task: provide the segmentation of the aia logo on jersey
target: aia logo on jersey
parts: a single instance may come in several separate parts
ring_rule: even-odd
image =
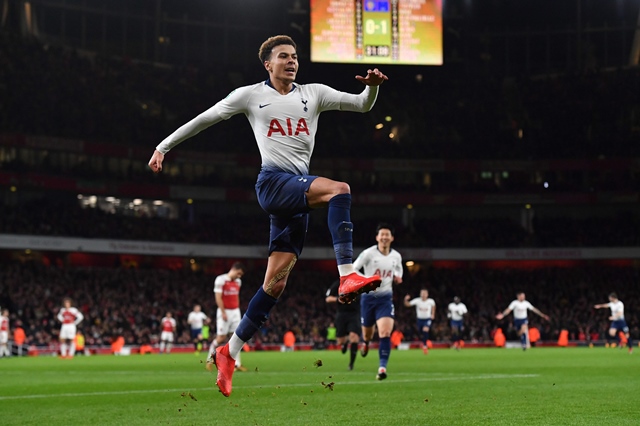
[[[310,133],[305,119],[303,118],[298,119],[297,123],[294,131],[292,120],[289,118],[287,118],[285,123],[281,123],[278,119],[272,119],[270,123],[267,137],[270,137],[274,134],[279,134],[283,136],[297,136],[304,133],[309,137]]]
[[[382,279],[387,278],[392,278],[393,276],[393,271],[389,270],[384,270],[376,269],[373,275],[377,275],[381,277]]]

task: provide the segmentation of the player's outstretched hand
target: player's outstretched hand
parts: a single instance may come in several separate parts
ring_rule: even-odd
[[[366,85],[371,86],[377,86],[381,85],[384,81],[388,80],[388,77],[376,68],[372,70],[371,69],[367,70],[367,74],[365,77],[359,76],[354,77],[359,81]]]
[[[496,319],[501,320],[505,317],[504,316],[503,313],[499,313],[496,315]]]
[[[407,294],[404,299],[405,301],[409,301],[411,297],[409,294]]]
[[[155,150],[148,164],[154,173],[158,173],[162,171],[162,165],[164,158],[164,154],[156,150]]]
[[[543,317],[546,321],[550,321],[550,317],[548,315],[544,315]]]

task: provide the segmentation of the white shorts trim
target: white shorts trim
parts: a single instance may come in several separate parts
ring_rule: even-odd
[[[8,343],[8,331],[0,331],[0,344],[4,344],[3,345]]]

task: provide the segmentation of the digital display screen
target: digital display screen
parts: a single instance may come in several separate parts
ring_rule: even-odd
[[[358,63],[416,65],[443,65],[442,44],[442,0],[311,0],[311,62]]]

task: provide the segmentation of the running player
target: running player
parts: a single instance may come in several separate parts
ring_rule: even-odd
[[[9,332],[9,313],[8,309],[2,309],[0,317],[0,357],[7,356],[8,358],[11,354],[8,346]]]
[[[416,310],[417,326],[421,333],[424,355],[428,354],[428,345],[430,330],[434,317],[435,319],[436,305],[434,300],[428,297],[428,290],[422,289],[420,292],[420,297],[411,299],[410,295],[405,295],[404,304],[406,307],[410,307],[414,306]]]
[[[201,311],[201,306],[197,304],[193,307],[193,311],[189,313],[187,321],[190,326],[191,333],[191,337],[194,344],[194,351],[197,356],[202,348],[202,344],[203,340],[202,330],[204,323],[210,321],[208,317],[205,313]]]
[[[624,315],[624,306],[623,302],[619,300],[616,293],[611,293],[609,296],[609,303],[599,304],[594,305],[594,309],[611,308],[611,315],[609,319],[611,322],[609,333],[610,338],[616,337],[619,340],[619,333],[622,332],[627,339],[628,352],[631,354],[633,350],[633,344]]]
[[[355,272],[352,262],[353,251],[352,242],[353,225],[350,218],[351,197],[349,184],[309,174],[309,165],[314,146],[319,114],[324,111],[335,110],[365,112],[371,110],[377,97],[378,87],[388,78],[377,69],[368,70],[366,76],[355,77],[366,86],[362,93],[355,95],[341,92],[321,84],[294,84],[299,65],[295,42],[288,36],[280,35],[268,38],[259,48],[259,59],[269,76],[266,81],[237,89],[206,111],[179,128],[158,145],[149,162],[150,168],[157,173],[161,171],[165,154],[175,146],[212,125],[238,114],[244,114],[251,124],[262,159],[262,168],[255,187],[259,204],[270,216],[270,234],[269,255],[263,285],[252,299],[240,324],[227,344],[216,349],[214,361],[218,369],[217,384],[224,396],[230,396],[235,360],[244,344],[262,327],[285,288],[289,275],[302,251],[310,211],[317,208],[328,207],[328,226],[331,233],[341,282],[339,293],[340,301],[349,303],[360,293],[373,290],[380,284],[380,277],[363,277]]]
[[[367,356],[369,348],[369,344],[377,327],[379,339],[379,366],[376,378],[380,380],[387,378],[387,366],[391,349],[390,337],[393,330],[394,323],[393,284],[401,284],[403,275],[402,258],[399,252],[390,247],[394,239],[394,228],[387,224],[379,224],[376,231],[376,238],[377,244],[365,249],[358,257],[354,263],[356,270],[363,268],[365,275],[379,275],[382,279],[382,283],[374,292],[362,294],[361,299],[361,321],[364,344],[362,351],[362,356]]]
[[[161,339],[159,353],[161,354],[166,351],[167,354],[171,352],[172,347],[174,340],[174,336],[176,328],[176,320],[172,316],[172,312],[167,312],[165,316],[161,320]]]
[[[57,318],[62,324],[59,335],[60,347],[60,357],[70,359],[74,357],[76,348],[75,347],[74,338],[75,340],[77,326],[84,318],[83,314],[73,306],[70,298],[65,298],[63,301],[63,306],[59,312]]]
[[[461,334],[464,329],[463,322],[464,315],[468,312],[466,305],[462,303],[460,297],[456,296],[452,299],[454,300],[448,306],[448,318],[450,318],[451,337],[454,347],[459,351],[461,347],[462,336]]]
[[[541,317],[548,321],[549,317],[536,308],[529,302],[525,298],[525,292],[518,292],[516,300],[512,301],[508,308],[495,316],[499,321],[513,311],[514,317],[513,325],[516,330],[518,330],[518,334],[520,337],[523,350],[530,348],[530,343],[528,333],[528,310],[532,311]]]
[[[360,296],[357,297],[352,304],[345,304],[337,303],[337,312],[335,321],[336,331],[336,343],[341,346],[342,353],[345,354],[348,348],[350,352],[349,370],[353,370],[355,360],[357,356],[358,346],[360,339],[361,328],[360,319]],[[338,290],[340,282],[337,279],[327,291],[325,301],[328,303],[334,303],[338,302]]]
[[[227,273],[217,276],[214,282],[214,293],[217,306],[216,321],[216,336],[209,349],[209,354],[206,363],[206,369],[211,371],[214,361],[214,353],[217,347],[222,344],[231,336],[238,326],[241,320],[239,293],[242,284],[241,278],[244,274],[244,268],[243,264],[239,262],[235,262]],[[240,352],[235,360],[235,370],[246,371],[246,369],[241,365]]]

